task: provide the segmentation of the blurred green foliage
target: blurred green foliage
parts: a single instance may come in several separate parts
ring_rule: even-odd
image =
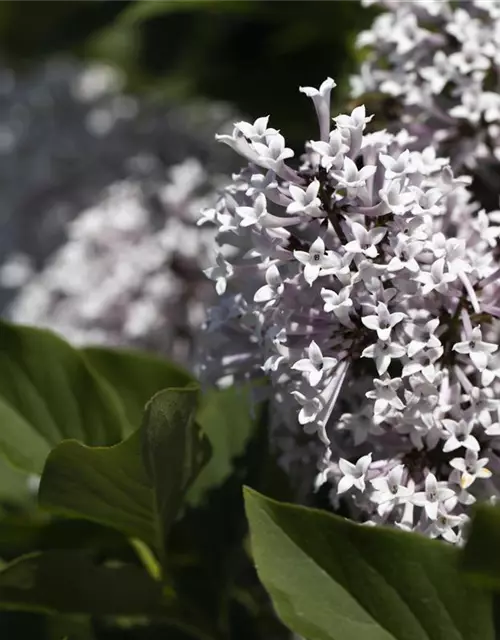
[[[180,99],[199,97],[232,102],[242,113],[252,117],[272,113],[274,122],[294,144],[314,130],[314,117],[308,101],[297,99],[298,85],[317,86],[329,75],[340,85],[334,94],[334,109],[339,109],[346,96],[347,76],[356,64],[353,44],[356,33],[371,23],[373,13],[363,8],[358,0],[317,1],[261,0],[131,0],[86,0],[74,3],[4,0],[0,5],[0,52],[12,63],[22,65],[56,52],[68,51],[86,58],[104,60],[120,67],[125,73],[129,88],[139,92],[151,92],[161,97]]]

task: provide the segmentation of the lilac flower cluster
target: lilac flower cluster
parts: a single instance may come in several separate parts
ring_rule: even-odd
[[[454,2],[447,0],[410,0],[403,2],[392,0],[364,0],[365,5],[381,5],[386,10],[376,18],[370,30],[362,32],[358,37],[358,47],[367,49],[367,56],[358,75],[352,79],[353,96],[377,94],[398,105],[392,105],[391,112],[400,111],[399,123],[418,135],[419,140],[428,146],[432,142],[442,153],[450,157],[454,170],[469,170],[480,171],[484,184],[496,187],[500,159],[500,2],[496,0],[465,0]]]
[[[210,228],[201,229],[195,224],[200,208],[212,204],[215,197],[210,189],[207,175],[197,160],[192,159],[171,168],[166,184],[158,185],[155,195],[163,213],[162,220],[148,202],[142,182],[131,178],[110,185],[96,205],[81,212],[67,227],[67,242],[52,255],[41,272],[26,275],[26,282],[8,309],[8,316],[16,322],[51,328],[75,344],[131,345],[165,353],[184,363],[191,363],[191,351],[194,335],[204,320],[204,309],[212,297],[211,288],[202,274],[202,268],[209,264],[214,242],[214,231]],[[15,254],[0,268],[0,281],[15,281],[21,271],[25,271],[28,258],[25,254]]]
[[[15,322],[50,327],[74,343],[126,345],[160,352],[191,367],[195,337],[204,319],[204,308],[215,296],[201,269],[209,265],[214,243],[214,229],[196,226],[200,207],[211,206],[216,199],[215,191],[233,166],[230,150],[213,146],[213,134],[228,122],[230,111],[225,105],[192,103],[176,107],[147,98],[129,95],[124,89],[122,77],[114,67],[51,58],[23,75],[0,65],[0,202],[2,213],[0,240],[0,310]]]
[[[364,131],[371,118],[362,106],[334,118],[330,131],[330,94],[335,82],[328,78],[319,89],[304,87],[300,90],[313,100],[319,123],[319,137],[306,143],[305,152],[294,166],[290,161],[294,154],[279,131],[269,126],[269,117],[235,124],[232,135],[218,136],[250,163],[226,189],[216,207],[202,217],[218,224],[221,250],[215,265],[206,271],[220,295],[220,304],[209,312],[203,374],[224,384],[265,373],[270,382],[273,423],[285,423],[290,437],[277,430],[284,463],[291,469],[299,457],[312,459],[319,468],[315,486],[330,482],[332,504],[344,503],[355,518],[368,523],[386,523],[456,543],[462,541],[469,505],[478,499],[496,499],[499,485],[500,455],[498,320],[500,316],[500,271],[493,251],[499,231],[469,198],[469,178],[456,177],[445,158],[437,157],[432,147],[410,152],[411,135],[407,132]]]

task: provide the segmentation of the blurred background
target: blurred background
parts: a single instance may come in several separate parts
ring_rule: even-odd
[[[196,224],[200,211],[213,205],[217,191],[240,165],[240,159],[213,139],[215,134],[231,128],[234,121],[270,114],[272,126],[280,129],[290,145],[300,152],[305,140],[316,134],[315,116],[309,100],[298,92],[299,85],[317,86],[330,75],[339,85],[333,95],[333,110],[344,110],[348,95],[348,77],[358,63],[353,45],[356,34],[371,23],[374,11],[363,9],[357,0],[326,1],[98,0],[85,1],[3,0],[0,4],[0,311],[4,317],[20,323],[50,327],[75,344],[129,345],[160,353],[190,367],[197,333],[214,292],[201,271],[214,259],[213,230]],[[0,468],[0,513],[9,518],[32,510],[35,485],[1,463]],[[1,613],[0,637],[12,640],[62,637],[49,619],[29,614]],[[7,562],[13,556],[8,541],[0,541],[0,557]],[[81,637],[77,624],[72,638]]]
[[[300,85],[318,86],[329,75],[339,84],[333,95],[333,110],[340,110],[347,99],[349,73],[356,67],[355,33],[370,24],[373,13],[354,1],[313,1],[111,0],[68,2],[3,0],[0,4],[0,307],[4,315],[18,322],[48,326],[75,343],[125,344],[160,352],[190,366],[193,358],[192,344],[213,290],[200,271],[214,258],[212,230],[196,225],[200,210],[214,202],[216,191],[239,165],[239,158],[213,140],[215,132],[230,128],[234,121],[271,114],[272,123],[298,151],[315,130],[315,117],[309,101],[297,91]]]

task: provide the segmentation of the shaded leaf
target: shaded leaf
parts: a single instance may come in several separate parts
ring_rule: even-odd
[[[126,427],[126,418],[116,395],[95,376],[80,353],[62,340],[45,330],[16,326],[0,321],[0,420],[0,451],[13,465],[29,472],[40,473],[49,451],[63,440],[74,438],[91,445],[110,445],[120,440]]]
[[[128,420],[133,431],[140,424],[146,404],[156,393],[164,389],[183,387],[190,383],[194,382],[194,378],[186,371],[176,364],[162,358],[143,352],[129,349],[93,347],[82,349],[85,358],[92,368],[109,383],[122,402]]]
[[[212,389],[203,394],[196,418],[211,443],[212,455],[208,463],[201,471],[189,492],[188,500],[191,505],[199,504],[206,496],[207,490],[219,486],[229,477],[233,470],[235,458],[242,455],[250,439],[254,433],[259,417],[252,417],[250,386],[243,388],[234,386],[223,390]]]
[[[474,583],[493,590],[500,590],[500,558],[499,554],[500,544],[500,508],[486,505],[479,505],[475,508],[468,540],[463,552],[462,565],[468,576]]]
[[[76,548],[113,549],[117,552],[123,549],[130,549],[130,545],[127,539],[114,529],[107,528],[86,520],[66,519],[51,520],[26,516],[24,517],[4,517],[0,519],[0,558],[12,558],[35,551],[54,549],[72,549]]]
[[[185,0],[181,3],[170,0],[158,0],[155,2],[135,2],[120,15],[119,22],[124,25],[135,25],[139,22],[152,19],[181,11],[184,12],[197,12],[202,11],[215,12],[244,13],[246,14],[252,12],[251,2],[239,0],[237,2],[228,0],[222,3],[218,0]]]
[[[154,490],[156,513],[160,526],[159,530],[162,537],[161,548],[165,548],[167,534],[182,505],[187,492],[209,458],[211,453],[209,441],[194,421],[198,404],[199,388],[195,385],[190,385],[182,389],[169,389],[156,395],[147,405],[142,428],[143,460]]]
[[[153,491],[148,477],[141,460],[141,436],[139,430],[123,442],[110,448],[92,448],[75,441],[67,441],[62,443],[52,451],[47,460],[40,485],[39,500],[42,507],[58,514],[75,517],[82,517],[115,528],[132,537],[140,538],[150,545],[155,547],[157,540]]]
[[[169,615],[169,603],[164,597],[161,584],[150,579],[140,567],[116,563],[112,564],[99,564],[92,553],[87,550],[52,550],[24,556],[6,566],[0,573],[0,600],[4,608],[17,608],[35,611],[80,614],[91,613],[97,615]]]
[[[279,503],[246,488],[245,499],[251,532],[253,552],[259,575],[270,594],[280,617],[294,631],[309,640],[477,640],[493,640],[492,602],[490,594],[468,587],[459,570],[459,551],[444,543],[388,528],[363,526],[325,512]]]
[[[190,484],[205,462],[208,451],[207,443],[194,421],[197,398],[197,388],[165,390],[156,395],[148,405],[141,428],[120,444],[107,448],[91,448],[74,441],[64,442],[51,452],[43,473],[39,496],[41,506],[57,513],[86,518],[117,529],[132,537],[142,540],[161,553],[164,538],[182,502],[183,497]]]

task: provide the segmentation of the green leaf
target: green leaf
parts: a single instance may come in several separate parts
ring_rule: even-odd
[[[125,537],[114,529],[107,528],[87,520],[65,519],[57,519],[51,520],[37,516],[30,517],[26,516],[22,517],[6,516],[0,519],[0,558],[11,558],[35,551],[62,549],[88,548],[97,549],[112,549],[116,552],[126,551],[130,552],[131,548],[130,543]]]
[[[246,488],[245,501],[251,531],[252,547],[259,576],[269,592],[280,617],[293,631],[310,640],[470,640],[494,640],[491,595],[468,586],[459,570],[459,551],[444,543],[388,528],[363,526],[325,512],[279,503]]]
[[[209,441],[195,422],[199,392],[197,385],[190,385],[182,389],[170,389],[156,395],[146,407],[142,431],[143,460],[154,490],[156,515],[160,523],[161,549],[166,546],[166,538],[189,489],[209,459],[211,451]]]
[[[154,513],[154,498],[151,485],[141,460],[141,439],[139,431],[120,444],[107,448],[92,448],[75,441],[67,441],[62,443],[52,451],[48,458],[42,477],[39,493],[39,502],[41,507],[61,515],[86,518],[95,522],[113,527],[132,537],[137,537],[145,541],[150,545],[155,545],[157,540]]]
[[[223,390],[211,389],[203,395],[197,415],[197,420],[210,442],[212,450],[212,456],[207,464],[201,471],[189,492],[188,501],[193,506],[198,504],[206,498],[207,490],[221,485],[232,473],[235,459],[243,454],[248,443],[255,430],[258,419],[252,417],[250,387],[241,388],[234,386]]]
[[[120,440],[126,427],[126,419],[117,397],[92,371],[81,354],[59,338],[47,331],[0,322],[0,425],[0,451],[14,466],[29,472],[40,473],[49,451],[63,440],[74,438],[91,445],[110,445]]]
[[[183,12],[192,12],[205,11],[212,12],[214,11],[228,13],[245,14],[253,12],[252,3],[241,0],[237,2],[226,1],[221,3],[219,0],[185,0],[181,3],[170,0],[157,0],[153,2],[149,1],[135,2],[120,15],[119,23],[125,26],[134,26],[139,22],[148,20],[174,13]]]
[[[28,505],[34,504],[35,500],[33,494],[30,490],[29,483],[29,476],[27,473],[15,468],[4,459],[0,457],[0,504],[6,505],[11,508],[22,508]]]
[[[169,389],[156,395],[148,405],[141,428],[120,444],[107,448],[91,448],[74,441],[64,442],[52,451],[47,461],[41,481],[39,497],[41,506],[57,513],[85,518],[117,529],[134,538],[138,538],[160,552],[172,521],[176,516],[184,495],[192,481],[206,461],[208,444],[194,421],[198,391],[191,386],[184,389]]]
[[[159,357],[139,351],[128,349],[112,349],[96,347],[82,349],[82,352],[94,371],[105,379],[118,395],[126,412],[126,416],[133,431],[140,424],[146,404],[158,391],[169,388],[180,388],[194,382],[194,378],[186,371],[174,363]]]
[[[498,550],[500,549],[500,508],[484,505],[478,505],[474,511],[469,537],[463,553],[462,566],[467,573],[469,578],[476,584],[492,590],[500,590],[500,558]]]
[[[160,583],[150,579],[140,567],[118,563],[100,563],[93,553],[87,550],[52,550],[26,555],[7,565],[0,573],[0,600],[2,608],[32,610],[51,613],[57,613],[108,615],[166,615],[171,613]]]

